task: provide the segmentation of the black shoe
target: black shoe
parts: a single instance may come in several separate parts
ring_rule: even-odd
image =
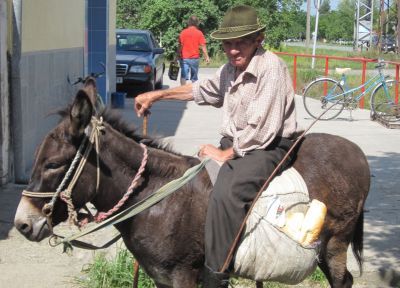
[[[204,269],[203,284],[203,288],[228,288],[229,284],[229,274],[225,273],[215,272],[210,269],[211,268],[205,267]]]

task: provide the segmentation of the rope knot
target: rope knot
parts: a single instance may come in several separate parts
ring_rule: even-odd
[[[95,129],[97,134],[98,134],[105,129],[104,124],[103,126],[104,121],[103,123],[103,118],[102,116],[98,118],[94,117],[93,118],[92,116],[91,123],[93,127],[93,129]]]
[[[67,188],[67,189],[63,191],[60,193],[60,197],[67,205],[68,217],[68,221],[76,226],[78,226],[78,216],[73,203],[72,200],[71,196],[72,190]]]

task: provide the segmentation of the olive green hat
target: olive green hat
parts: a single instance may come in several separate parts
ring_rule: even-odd
[[[212,32],[210,36],[214,39],[221,40],[240,38],[247,35],[260,31],[264,30],[266,26],[261,24],[259,21],[256,10],[253,7],[245,5],[239,5],[228,10],[218,30]]]

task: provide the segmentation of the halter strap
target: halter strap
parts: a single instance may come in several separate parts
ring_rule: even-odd
[[[92,148],[94,147],[96,151],[97,169],[96,194],[98,190],[100,183],[99,141],[99,136],[104,127],[102,118],[98,119],[92,116],[91,122],[92,130],[89,137],[87,135],[89,131],[85,131],[86,136],[82,142],[63,180],[55,192],[36,192],[25,190],[23,190],[22,195],[29,197],[42,198],[52,198],[50,202],[44,205],[43,212],[47,217],[49,222],[54,206],[54,204],[59,196],[67,205],[68,215],[68,219],[71,223],[78,224],[77,213],[71,198],[72,191],[86,163]],[[133,192],[135,187],[136,187],[147,162],[148,153],[147,152],[147,148],[144,144],[140,143],[140,145],[143,149],[143,157],[142,162],[130,186],[125,194],[122,198],[113,208],[106,212],[99,212],[96,216],[96,222],[100,222],[104,220],[121,208],[126,201]],[[66,188],[64,189],[65,184],[70,178],[73,171],[75,171],[70,182]],[[87,139],[89,142],[84,153],[82,154]],[[77,168],[75,165],[80,161]]]
[[[29,197],[38,198],[52,198],[55,193],[56,192],[34,192],[26,190],[23,190],[22,195]]]
[[[89,137],[85,137],[80,146],[74,159],[63,180],[55,192],[35,192],[26,190],[22,191],[22,195],[30,197],[47,198],[52,197],[51,201],[43,206],[43,210],[45,215],[49,218],[52,214],[55,202],[59,196],[67,203],[69,217],[67,218],[73,223],[77,224],[77,214],[71,198],[72,191],[87,161],[89,155],[94,143],[97,157],[97,173],[96,192],[98,188],[100,180],[99,155],[99,136],[102,130],[104,129],[102,116],[99,119],[92,117],[91,122],[92,130]],[[63,189],[65,186],[75,168],[78,161],[80,161],[71,181],[66,189]],[[82,154],[87,138],[89,142],[83,155]]]

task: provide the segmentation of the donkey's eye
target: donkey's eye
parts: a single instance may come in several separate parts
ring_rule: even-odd
[[[48,163],[45,165],[45,169],[57,169],[61,167],[62,165],[60,163],[56,163],[52,162],[54,163]]]

